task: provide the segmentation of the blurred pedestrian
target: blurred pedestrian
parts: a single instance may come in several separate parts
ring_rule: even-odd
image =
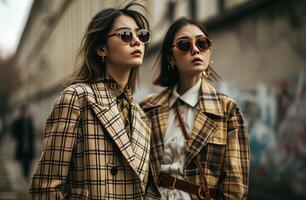
[[[15,140],[16,144],[15,149],[15,159],[20,162],[22,169],[22,173],[24,177],[24,178],[28,179],[30,174],[31,164],[34,157],[34,133],[33,120],[30,114],[30,111],[28,105],[22,105],[19,110],[19,114],[17,118],[13,121],[12,126],[12,135]]]
[[[218,93],[207,80],[219,80],[220,78],[211,66],[212,42],[206,30],[198,22],[184,18],[181,18],[174,22],[168,30],[162,44],[160,55],[160,73],[154,84],[167,88],[160,93],[149,96],[140,104],[151,120],[153,129],[151,143],[151,170],[153,174],[153,180],[148,188],[148,194],[165,199],[207,199],[246,199],[248,188],[250,157],[249,143],[246,129],[242,115],[234,100],[223,94]]]
[[[141,109],[132,96],[137,81],[139,68],[143,61],[145,51],[150,38],[149,25],[146,18],[138,11],[131,9],[133,7],[146,9],[134,1],[121,9],[110,8],[100,11],[93,17],[88,26],[83,39],[79,56],[82,61],[81,65],[70,85],[58,97],[46,123],[44,149],[32,180],[31,191],[33,199],[142,199],[144,196],[148,173],[150,145],[150,123]]]

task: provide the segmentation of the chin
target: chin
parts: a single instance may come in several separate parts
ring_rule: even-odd
[[[197,65],[199,66],[193,66],[192,69],[193,72],[199,72],[200,73],[206,69],[208,67],[206,67],[202,65]]]
[[[139,66],[142,65],[143,62],[141,61],[137,62],[132,62],[126,63],[129,65],[133,67]]]

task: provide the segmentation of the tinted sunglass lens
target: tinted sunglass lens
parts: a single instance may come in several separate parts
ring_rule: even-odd
[[[150,33],[146,30],[140,30],[138,33],[138,37],[141,42],[145,43],[149,42],[150,38]]]
[[[132,32],[128,30],[125,30],[120,33],[122,41],[126,42],[127,43],[131,42],[133,38]]]
[[[186,52],[190,50],[191,48],[191,42],[187,40],[182,40],[177,43],[177,48],[184,52]]]
[[[201,38],[197,40],[196,43],[197,47],[203,50],[206,50],[210,48],[210,43],[208,39],[206,38]]]

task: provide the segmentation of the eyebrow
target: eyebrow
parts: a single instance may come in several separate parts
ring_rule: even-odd
[[[182,36],[180,37],[179,37],[175,40],[184,39],[193,39],[191,37],[187,36]],[[207,37],[203,34],[199,35],[194,36],[197,38],[202,37],[204,37],[202,36]]]
[[[130,27],[120,27],[116,29],[113,31],[126,30],[124,29],[132,30]],[[140,30],[140,28],[136,27],[138,28],[135,28],[136,31]]]

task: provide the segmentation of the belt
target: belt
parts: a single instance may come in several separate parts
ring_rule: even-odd
[[[166,174],[165,173],[161,173],[158,180],[158,186],[161,186],[166,188],[175,189],[181,190],[190,194],[193,194],[197,196],[201,199],[205,199],[205,188],[202,186],[197,185],[174,177]],[[209,188],[209,196],[215,198],[216,196],[216,189],[213,189]]]

